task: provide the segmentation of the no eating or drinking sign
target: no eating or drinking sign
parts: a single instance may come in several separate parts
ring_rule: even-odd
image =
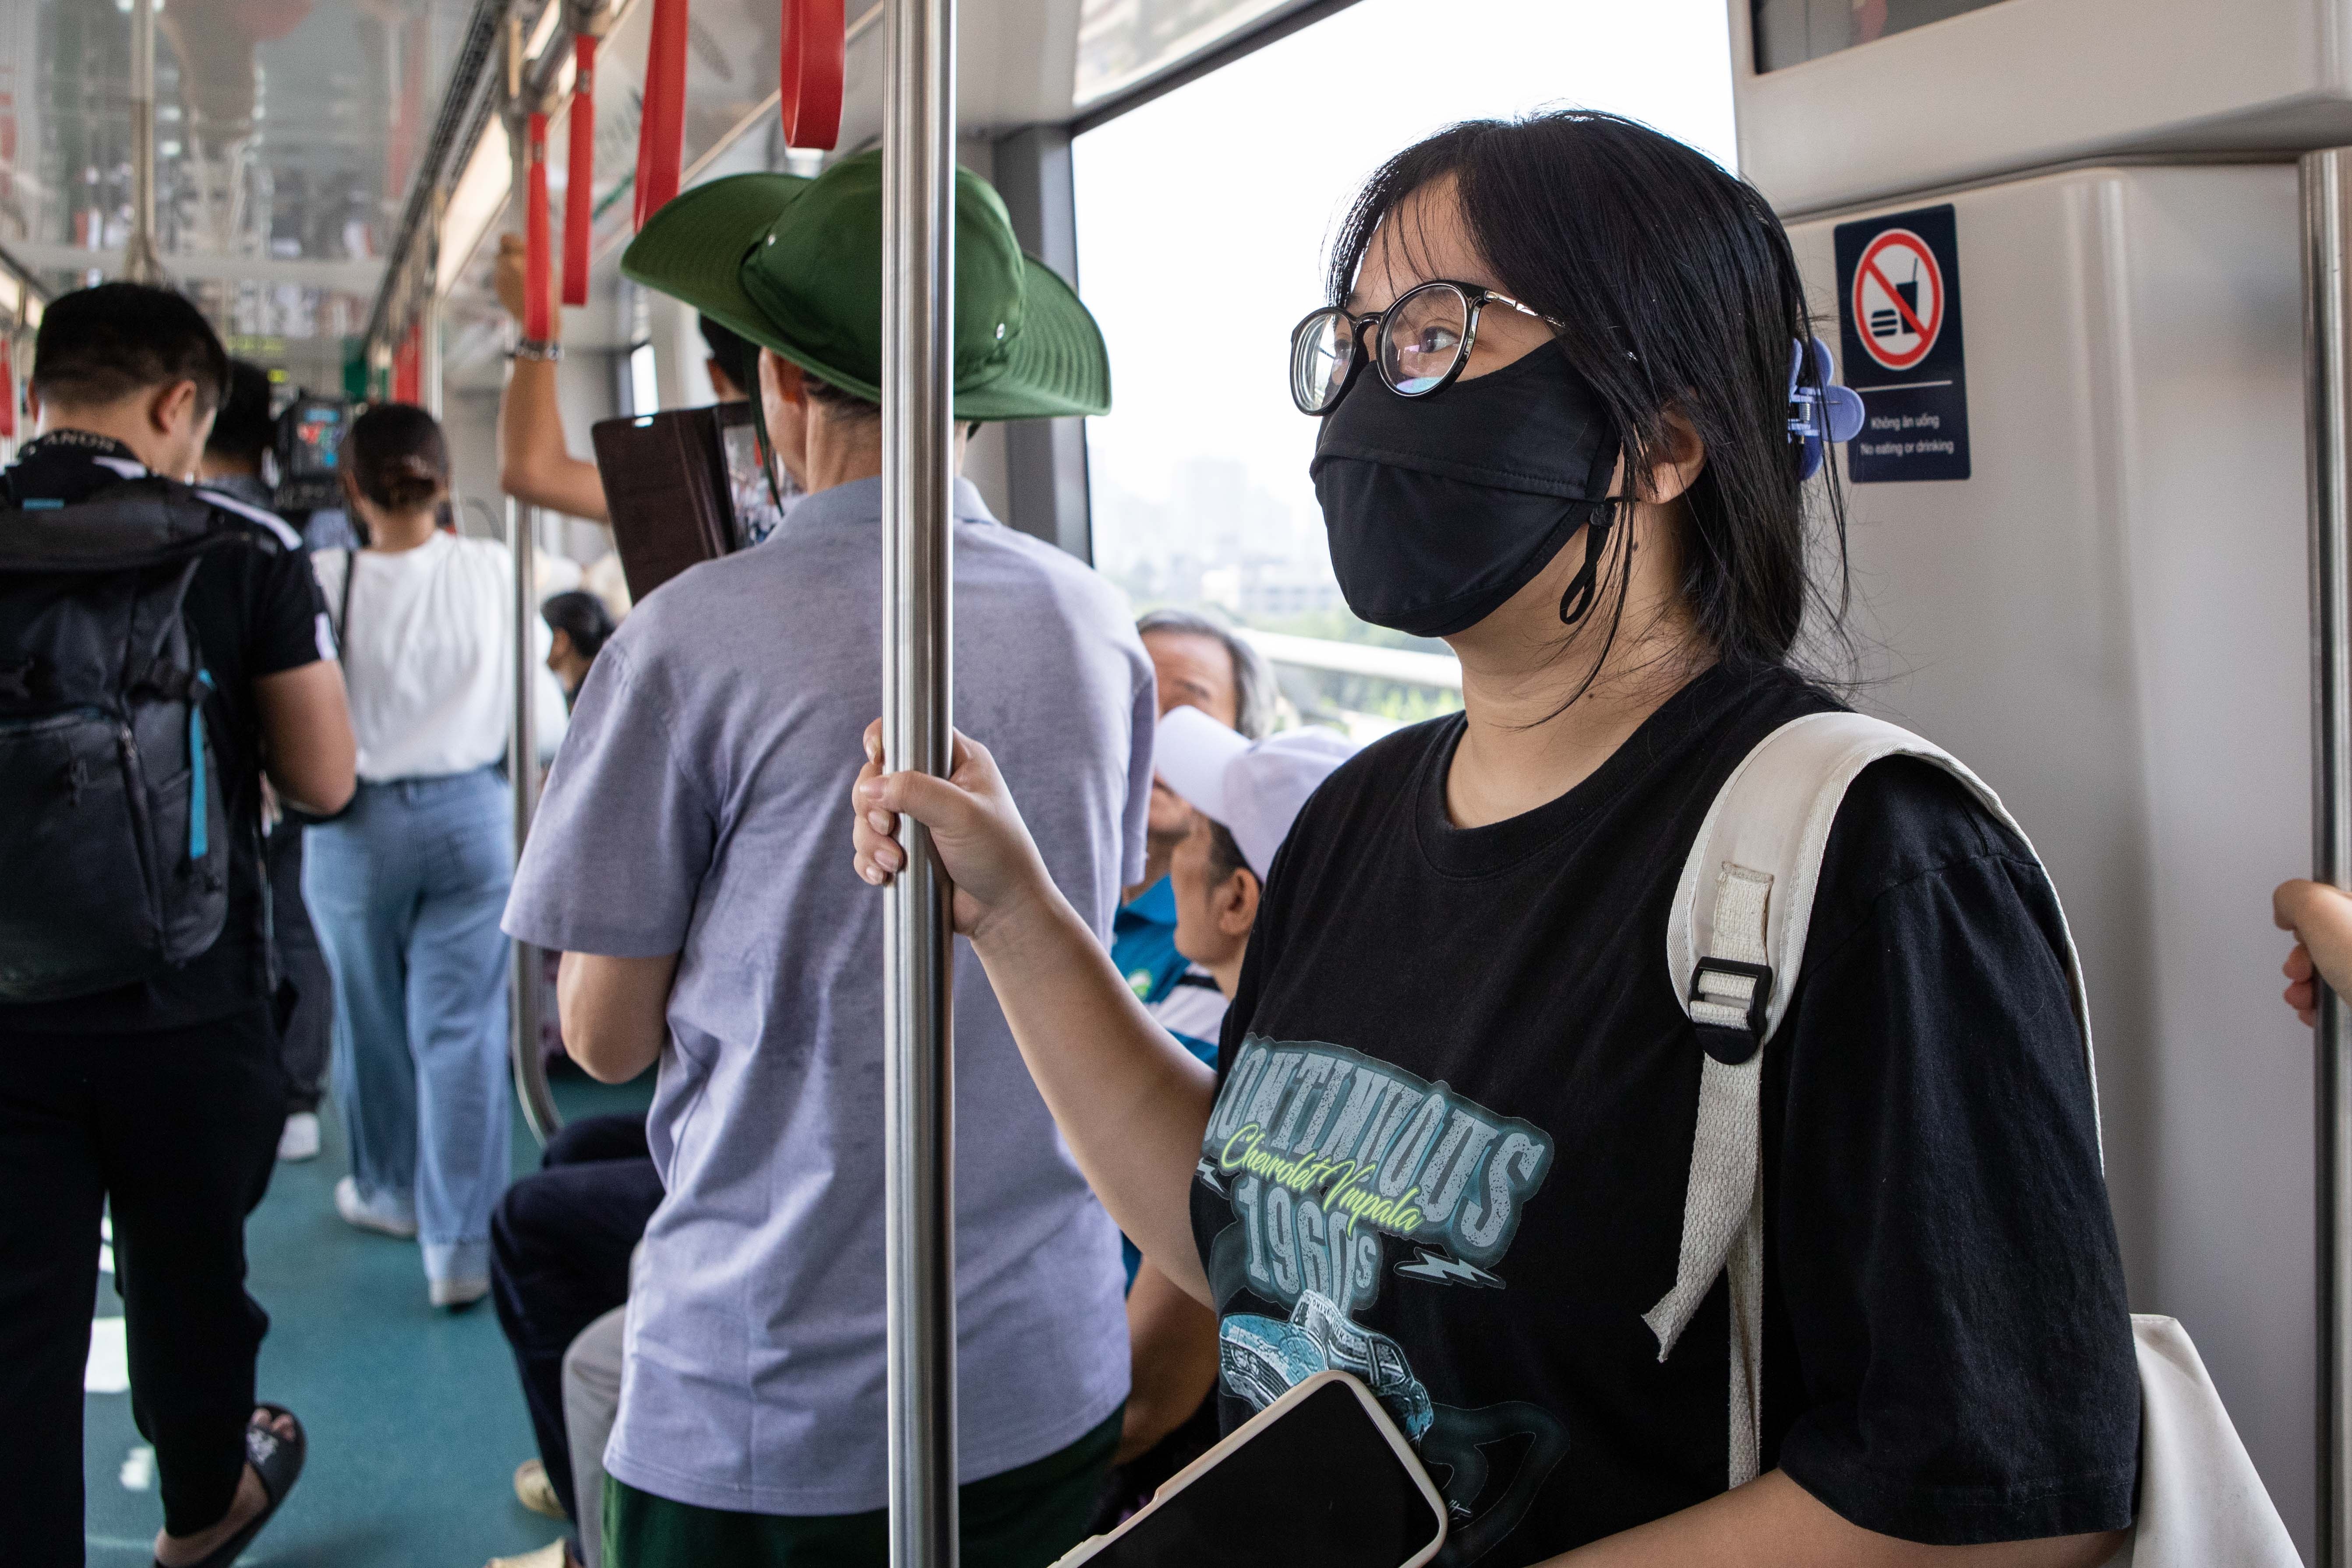
[[[1843,381],[1863,395],[1867,412],[1863,430],[1847,447],[1848,474],[1855,483],[1967,479],[1970,472],[1955,210],[1949,204],[1840,224],[1833,234],[1838,275]]]

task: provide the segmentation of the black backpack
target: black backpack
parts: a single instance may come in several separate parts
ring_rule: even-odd
[[[149,478],[110,487],[84,503],[0,511],[0,1004],[81,996],[152,977],[206,952],[220,935],[226,919],[230,822],[204,708],[213,686],[183,603],[204,555],[252,542],[184,485]]]

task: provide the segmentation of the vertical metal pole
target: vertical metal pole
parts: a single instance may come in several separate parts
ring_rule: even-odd
[[[535,810],[538,789],[535,709],[537,661],[533,626],[539,607],[535,590],[538,509],[508,498],[506,522],[514,574],[513,731],[509,752],[509,773],[513,794],[513,837],[518,858],[522,851]],[[563,1123],[548,1085],[540,1049],[542,950],[517,941],[511,945],[512,1072],[527,1125],[543,1146]],[[507,16],[502,113],[510,153],[509,226],[520,230],[527,216],[528,142],[521,17],[511,10]],[[436,196],[435,232],[437,237],[441,208]]]
[[[2305,240],[2305,337],[2311,604],[2314,877],[2336,886],[2352,885],[2352,768],[2347,764],[2352,741],[2352,147],[2308,153],[2301,163]],[[2346,1001],[2322,985],[2316,1035],[2316,1160],[2319,1509],[2315,1562],[2321,1568],[2352,1568],[2352,1067]]]
[[[438,274],[446,191],[437,190],[434,193],[422,254],[423,293],[420,307],[420,375],[422,405],[437,420],[443,413],[442,307]]]
[[[955,0],[887,0],[884,148],[882,353],[885,571],[885,755],[891,767],[947,774],[951,754],[952,288],[956,103]],[[892,1568],[952,1568],[957,1561],[956,1426],[950,889],[926,832],[909,818],[901,830],[908,864],[890,888],[886,907],[886,1214],[890,1558]]]
[[[122,275],[127,281],[153,284],[164,279],[153,238],[155,214],[155,0],[133,0],[131,14],[131,216]]]
[[[506,502],[507,531],[514,567],[513,603],[515,627],[513,679],[513,728],[508,762],[512,786],[513,837],[518,857],[527,837],[536,805],[537,772],[535,707],[537,660],[532,625],[538,611],[534,584],[538,508],[522,506],[510,496]],[[511,1069],[527,1125],[543,1146],[562,1126],[562,1118],[553,1100],[540,1052],[542,950],[517,940],[511,946]]]

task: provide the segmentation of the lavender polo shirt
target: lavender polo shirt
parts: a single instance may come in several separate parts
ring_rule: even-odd
[[[648,1131],[667,1194],[650,1222],[629,1315],[625,1372],[606,1468],[641,1491],[711,1509],[788,1515],[859,1512],[885,1506],[882,896],[852,871],[849,802],[865,727],[882,709],[880,480],[806,496],[761,546],[691,568],[641,603],[593,665],[519,868],[503,926],[515,938],[548,948],[617,956],[680,954]],[[1027,1075],[980,963],[957,942],[959,1455],[965,1481],[1001,1473],[1064,1448],[1109,1416],[1127,1394],[1129,1363],[1118,1230],[1092,1196]],[[1155,712],[1153,676],[1122,595],[1082,563],[990,518],[974,488],[958,482],[954,526],[955,721],[993,751],[1056,882],[1087,922],[1107,936],[1122,886],[1141,876]]]

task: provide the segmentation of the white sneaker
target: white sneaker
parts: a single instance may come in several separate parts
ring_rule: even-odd
[[[534,1457],[520,1463],[514,1473],[513,1485],[517,1499],[524,1508],[541,1516],[561,1521],[568,1518],[548,1476],[542,1459]]]
[[[354,1177],[347,1175],[338,1181],[333,1191],[337,1213],[350,1225],[404,1240],[415,1238],[418,1227],[413,1216],[403,1215],[386,1205],[373,1206],[360,1195]]]
[[[428,1280],[428,1298],[431,1305],[436,1308],[458,1309],[470,1306],[486,1297],[489,1290],[489,1281],[484,1278],[468,1279],[433,1279]]]
[[[277,1160],[291,1163],[308,1161],[317,1157],[320,1151],[320,1127],[317,1113],[309,1111],[298,1111],[287,1115],[277,1147]]]

